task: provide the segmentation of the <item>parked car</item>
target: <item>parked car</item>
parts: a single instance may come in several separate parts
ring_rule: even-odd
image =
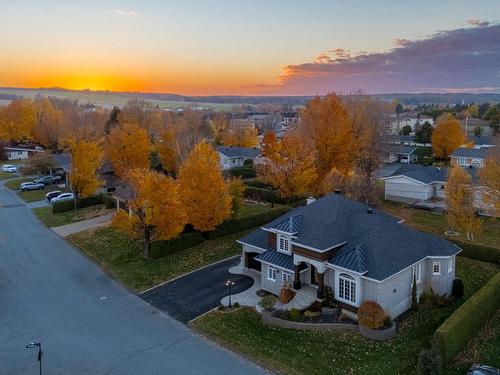
[[[34,180],[34,182],[39,183],[41,183],[45,185],[54,184],[61,181],[61,176],[54,176],[48,175],[46,176],[41,176]]]
[[[485,365],[477,364],[478,365],[473,365],[467,373],[467,375],[500,375],[500,369]]]
[[[50,200],[50,203],[54,204],[55,203],[65,201],[69,201],[74,199],[74,194],[72,193],[63,193],[55,197]]]
[[[17,168],[13,165],[7,164],[3,165],[2,166],[2,171],[4,172],[11,173],[15,173],[17,172]]]
[[[21,191],[40,190],[45,189],[45,185],[41,183],[29,182],[28,182],[21,184],[20,188],[21,190]]]
[[[62,192],[58,190],[54,191],[51,191],[46,194],[46,198],[50,203],[51,199],[52,199],[60,195],[61,195]]]

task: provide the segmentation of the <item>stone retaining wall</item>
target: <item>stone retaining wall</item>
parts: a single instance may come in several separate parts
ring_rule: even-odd
[[[395,337],[396,333],[396,323],[394,322],[391,327],[383,330],[375,330],[364,327],[360,325],[359,328],[359,332],[364,336],[370,339],[378,341],[386,341],[391,339]]]
[[[270,312],[266,311],[262,311],[262,321],[266,324],[276,326],[283,328],[295,329],[314,330],[323,330],[340,329],[358,331],[358,325],[345,323],[304,323],[291,321],[282,319],[272,316]]]

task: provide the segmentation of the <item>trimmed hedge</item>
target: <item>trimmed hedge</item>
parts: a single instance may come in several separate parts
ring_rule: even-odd
[[[462,252],[458,255],[468,258],[484,261],[492,263],[500,264],[500,249],[491,247],[453,240],[451,241],[462,249]]]
[[[114,200],[109,196],[105,194],[96,195],[81,199],[77,207],[78,208],[83,208],[102,204],[106,204],[106,208],[114,208],[115,206]],[[52,211],[54,214],[69,211],[74,209],[74,203],[71,199],[71,201],[67,201],[59,202],[55,203],[52,207]]]
[[[218,227],[213,231],[205,233],[206,239],[213,239],[235,233],[251,228],[268,223],[278,217],[290,210],[289,206],[275,208],[255,215],[239,218],[232,218],[227,220]]]
[[[152,244],[150,256],[153,258],[158,258],[172,254],[199,245],[206,240],[200,232],[187,232],[181,234],[175,238],[170,240],[162,240],[153,242]]]
[[[244,179],[249,178],[255,178],[256,174],[255,170],[251,167],[236,167],[238,168],[233,168],[229,169],[229,173],[233,176],[236,177],[240,177]]]
[[[449,317],[435,332],[433,343],[445,363],[450,361],[465,347],[469,340],[476,335],[484,323],[500,306],[500,271],[476,293],[472,296]]]
[[[251,186],[247,186],[244,193],[244,196],[250,198],[257,200],[275,203],[280,204],[289,204],[290,202],[294,202],[300,200],[305,200],[301,197],[292,197],[288,200],[284,198],[282,198],[276,190],[265,188],[255,187]]]

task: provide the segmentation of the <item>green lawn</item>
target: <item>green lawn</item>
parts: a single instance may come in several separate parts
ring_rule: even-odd
[[[233,218],[242,218],[262,213],[267,211],[271,209],[271,204],[254,204],[246,203],[244,204],[243,204],[240,210],[233,215]],[[275,208],[279,207],[279,205],[275,204],[274,206]]]
[[[447,222],[446,214],[441,214],[407,207],[403,205],[393,202],[385,201],[380,204],[381,209],[399,218],[404,219],[406,224],[422,231],[433,233],[451,240],[455,239],[464,242],[470,242],[462,235],[455,237],[448,237],[443,233],[450,228]],[[498,233],[500,233],[500,220],[489,218],[482,218],[482,225],[481,232],[473,243],[480,245],[495,247],[500,249],[500,243]]]
[[[12,173],[8,173],[6,172],[0,171],[0,180],[8,179],[12,178],[17,177],[17,175]]]
[[[88,219],[105,214],[106,212],[104,205],[98,205],[96,206],[88,207],[79,209],[75,212],[74,210],[53,214],[52,211],[52,206],[49,207],[35,208],[31,211],[48,227],[52,227],[64,225]]]
[[[241,254],[241,246],[234,241],[248,232],[239,233],[205,242],[199,245],[170,255],[155,259],[143,260],[139,246],[124,235],[110,228],[101,228],[94,231],[81,232],[70,236],[67,239],[89,256],[96,260],[106,272],[110,273],[128,287],[136,291],[141,291],[177,276],[236,254]]]
[[[18,190],[20,187],[21,183],[26,182],[33,181],[33,178],[28,178],[24,177],[22,178],[18,178],[10,180],[6,182],[5,181],[5,186],[12,190]]]
[[[60,188],[56,185],[50,185],[41,190],[24,191],[19,191],[21,183],[33,181],[34,178],[28,178],[22,177],[24,178],[18,178],[7,181],[5,184],[9,189],[16,191],[19,196],[26,202],[32,202],[46,199],[45,195],[50,191],[59,190],[64,192],[68,189]]]
[[[344,331],[302,331],[268,327],[260,322],[258,314],[248,309],[241,309],[230,313],[212,312],[196,320],[192,324],[199,331],[233,350],[241,353],[272,369],[289,374],[416,374],[416,364],[420,351],[429,345],[429,341],[437,327],[458,307],[458,303],[453,306],[423,311],[416,313],[411,312],[399,322],[399,332],[396,338],[390,342],[377,342],[366,339],[356,333]],[[457,276],[464,280],[466,297],[470,296],[489,280],[498,270],[497,265],[464,258],[457,258]]]

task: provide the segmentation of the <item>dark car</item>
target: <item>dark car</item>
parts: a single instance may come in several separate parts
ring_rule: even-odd
[[[486,365],[476,364],[478,365],[473,365],[467,373],[467,375],[500,375],[500,369],[499,369]]]
[[[46,194],[46,198],[50,203],[51,199],[52,199],[60,195],[62,192],[58,190],[54,191],[51,191]]]
[[[45,176],[41,176],[34,180],[34,182],[39,183],[41,183],[45,185],[48,185],[57,183],[61,181],[61,176],[52,176],[49,175]]]

